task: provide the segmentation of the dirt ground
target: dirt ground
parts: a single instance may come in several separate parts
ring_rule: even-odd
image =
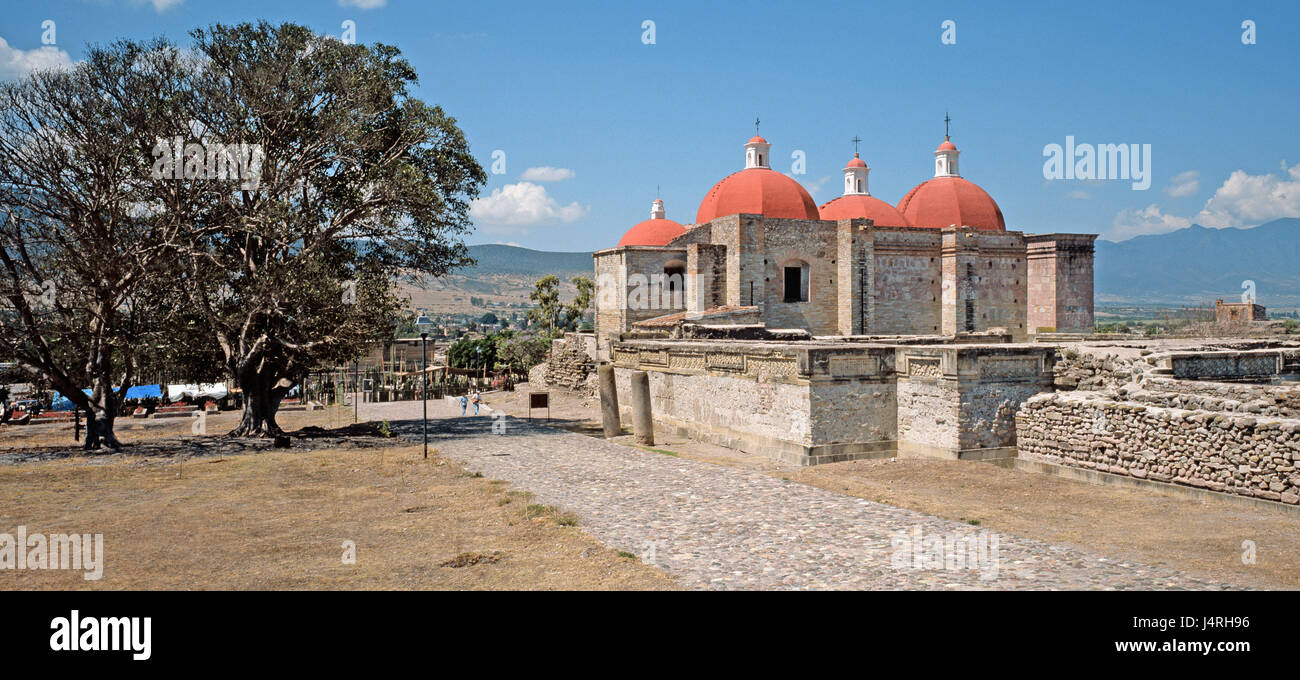
[[[580,530],[581,520],[533,503],[526,492],[512,490],[503,482],[476,477],[434,453],[424,461],[420,448],[405,445],[362,449],[272,450],[237,456],[178,458],[126,454],[88,456],[0,465],[0,531],[13,532],[22,524],[29,533],[103,533],[104,567],[102,580],[86,581],[80,571],[0,570],[0,589],[672,589],[676,584],[659,570],[606,548]],[[124,439],[136,442],[189,433],[189,420],[178,419],[123,431]],[[60,434],[10,431],[0,434],[0,458],[51,437],[65,443]],[[287,427],[343,425],[346,419],[335,413],[287,413],[279,422]],[[355,564],[344,564],[345,540],[355,544]]]
[[[1156,495],[1144,490],[1104,486],[972,461],[901,459],[859,461],[807,467],[796,467],[658,431],[654,450],[691,459],[751,469],[833,491],[977,525],[989,529],[1100,553],[1117,559],[1173,568],[1192,574],[1257,588],[1300,589],[1300,517],[1238,506],[1227,501],[1208,501]],[[602,436],[597,399],[551,389],[553,425],[593,436]],[[516,391],[484,394],[485,402],[514,416],[526,415],[528,385],[520,385]],[[1243,564],[1244,541],[1254,542],[1255,563]],[[628,423],[624,422],[623,436],[613,440],[634,447]]]
[[[80,444],[74,437],[74,422],[68,421],[63,423],[16,425],[10,424],[0,425],[0,452],[22,450],[38,447],[74,447]],[[141,419],[122,417],[115,422],[115,432],[121,442],[128,447],[137,443],[179,437],[194,437],[195,421],[194,417],[178,417],[158,419]],[[332,429],[346,426],[354,422],[353,412],[350,407],[336,407],[315,411],[287,411],[277,414],[277,422],[284,430],[291,431],[312,425]],[[206,415],[204,425],[208,434],[218,436],[234,429],[240,419],[240,411],[226,411]]]

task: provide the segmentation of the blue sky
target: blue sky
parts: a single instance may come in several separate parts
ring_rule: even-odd
[[[469,243],[507,242],[544,250],[588,250],[612,246],[629,226],[647,217],[658,186],[670,218],[689,224],[711,184],[743,166],[743,146],[759,116],[777,169],[790,172],[792,151],[804,152],[807,172],[797,177],[820,204],[839,194],[840,170],[852,154],[851,137],[861,135],[872,194],[892,203],[933,174],[933,149],[942,140],[944,111],[950,113],[963,176],[983,186],[1000,204],[1010,230],[1100,233],[1113,240],[1187,226],[1253,226],[1277,217],[1300,215],[1300,49],[1300,3],[1290,2],[634,2],[418,2],[414,0],[321,0],[310,2],[175,0],[68,0],[42,3],[6,3],[0,23],[0,77],[15,77],[33,64],[80,59],[85,43],[164,35],[183,42],[189,29],[219,21],[294,21],[337,36],[345,19],[355,22],[357,40],[400,47],[422,78],[417,94],[457,117],[483,167],[492,169],[495,151],[504,152],[505,173],[492,175],[474,215],[479,226]],[[1130,181],[1044,179],[1044,148],[1069,136],[1081,144],[1151,144],[1151,188],[1135,192]],[[956,22],[956,44],[943,44],[943,21]],[[55,45],[42,46],[46,19],[55,21]],[[1245,20],[1254,21],[1256,44],[1242,44]],[[645,20],[654,21],[654,44],[643,42]]]

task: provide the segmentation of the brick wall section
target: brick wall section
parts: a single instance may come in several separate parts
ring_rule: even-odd
[[[942,316],[940,256],[941,231],[929,229],[872,229],[873,281],[871,303],[866,333],[874,335],[899,334],[940,334]]]
[[[726,246],[708,244],[689,244],[687,248],[687,311],[698,313],[725,305],[727,284],[726,273]]]
[[[621,333],[628,331],[634,322],[686,309],[686,281],[682,281],[683,288],[678,295],[669,294],[661,277],[669,265],[678,266],[685,270],[687,263],[687,251],[683,248],[637,246],[596,251],[593,256],[596,279],[598,286],[594,318],[600,358],[607,357],[610,343]]]
[[[1036,333],[1039,328],[1050,328],[1057,332],[1093,332],[1095,325],[1093,312],[1094,298],[1094,247],[1095,235],[1081,234],[1040,234],[1026,237],[1029,281],[1028,292],[1029,330]]]
[[[1300,436],[1300,419],[1261,417],[1163,407],[1108,399],[1095,393],[1044,394],[1029,399],[1016,415],[1019,456],[1023,458],[1293,504],[1300,503]]]

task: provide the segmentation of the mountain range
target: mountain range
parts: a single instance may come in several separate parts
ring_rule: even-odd
[[[1283,218],[1250,228],[1211,228],[1195,225],[1163,234],[1140,236],[1120,242],[1098,240],[1095,245],[1095,293],[1097,303],[1212,304],[1215,299],[1238,302],[1252,281],[1256,301],[1267,307],[1293,307],[1300,304],[1300,218]]]

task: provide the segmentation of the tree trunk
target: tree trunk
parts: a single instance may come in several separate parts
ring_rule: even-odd
[[[115,416],[112,412],[98,409],[92,409],[87,412],[85,440],[83,446],[85,450],[95,450],[103,446],[107,446],[115,450],[120,449],[122,445],[115,435],[114,430]]]
[[[276,424],[275,417],[280,402],[283,397],[283,390],[258,386],[242,387],[244,396],[242,417],[237,427],[228,434],[232,437],[249,437],[272,438],[284,434],[283,430]]]

